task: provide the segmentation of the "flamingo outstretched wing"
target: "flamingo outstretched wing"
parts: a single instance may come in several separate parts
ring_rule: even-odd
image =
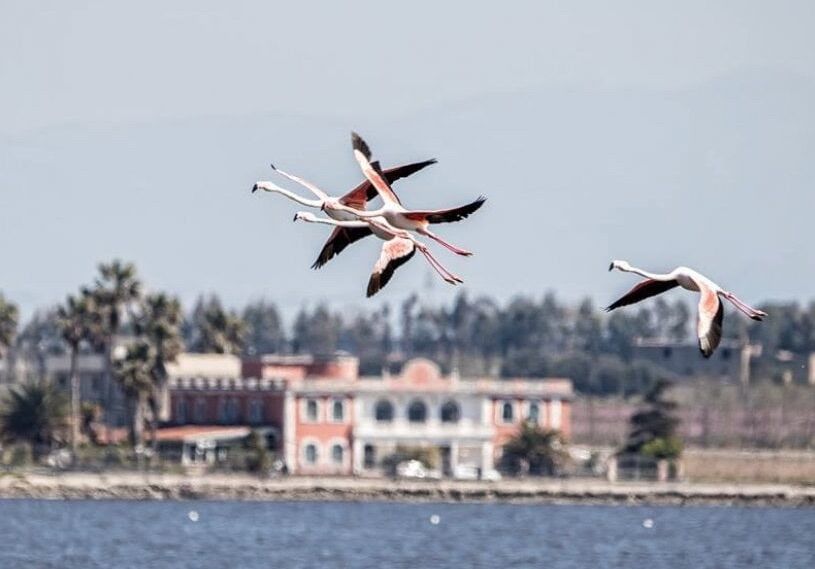
[[[412,258],[416,250],[413,242],[408,239],[397,237],[383,243],[380,256],[374,267],[368,283],[367,292],[367,297],[371,297],[385,287],[393,275],[397,268],[404,264]]]
[[[361,183],[339,199],[340,203],[356,209],[364,209],[366,202],[375,198],[378,194],[376,189],[370,181],[367,179]],[[420,162],[411,163],[390,168],[382,171],[382,175],[388,184],[392,184],[396,181],[402,178],[407,177],[437,162],[434,158]],[[398,197],[394,192],[394,195],[398,201]]]
[[[318,269],[335,256],[339,254],[347,247],[351,244],[373,233],[369,227],[356,228],[342,227],[335,227],[316,259],[311,268]]]
[[[366,142],[356,133],[352,132],[352,145],[355,157],[364,175],[370,182],[385,203],[400,204],[399,200],[386,180],[381,170],[375,167],[371,162],[371,152]]]
[[[456,222],[465,219],[480,208],[486,202],[486,197],[480,196],[478,199],[466,205],[453,208],[437,210],[412,210],[403,214],[409,219],[420,221],[424,220],[432,224]]]
[[[646,279],[636,284],[632,289],[619,299],[607,307],[605,311],[611,311],[617,308],[630,305],[641,301],[647,298],[655,296],[678,286],[678,282],[674,280],[660,281],[652,279]]]
[[[718,346],[722,337],[723,311],[723,304],[714,290],[698,282],[700,291],[700,298],[698,306],[697,337],[698,336],[700,350],[705,358],[709,358]]]

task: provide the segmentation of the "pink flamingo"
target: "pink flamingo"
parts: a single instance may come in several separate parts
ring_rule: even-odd
[[[294,221],[302,220],[311,223],[320,223],[338,227],[355,229],[364,227],[369,228],[372,233],[384,241],[379,258],[375,265],[369,280],[367,291],[367,297],[371,297],[384,287],[392,277],[396,269],[412,258],[417,249],[424,255],[428,262],[445,281],[454,285],[464,281],[449,271],[439,263],[425,245],[419,241],[407,231],[398,229],[391,226],[382,218],[371,218],[364,221],[341,221],[325,218],[319,218],[309,212],[297,212],[294,217]]]
[[[697,334],[700,350],[705,358],[710,357],[719,344],[722,336],[723,306],[720,297],[729,301],[738,309],[754,320],[761,321],[767,314],[748,305],[739,299],[731,292],[727,291],[703,275],[692,269],[685,267],[678,267],[666,274],[655,274],[633,267],[627,261],[613,260],[609,267],[609,271],[616,269],[620,271],[634,273],[646,278],[622,297],[607,307],[607,311],[633,304],[679,286],[687,290],[701,293],[698,305]]]
[[[330,207],[325,204],[341,204],[359,210],[365,210],[367,202],[375,198],[378,194],[370,181],[366,179],[347,193],[339,197],[332,197],[314,184],[301,178],[278,169],[272,163],[271,167],[278,173],[310,190],[318,199],[305,198],[267,181],[259,181],[252,188],[253,193],[259,189],[283,195],[300,204],[325,210],[329,216],[339,221],[357,221],[356,216]],[[358,227],[335,227],[312,266],[313,269],[318,269],[351,244],[371,234],[371,228],[366,225]],[[436,162],[435,158],[421,162],[411,163],[390,168],[383,171],[383,177],[390,183],[413,174]]]
[[[326,203],[324,208],[327,213],[332,209],[352,214],[361,220],[381,216],[394,228],[412,231],[432,239],[457,254],[465,256],[473,255],[471,252],[452,245],[436,235],[428,229],[429,224],[455,222],[466,218],[480,208],[487,199],[482,196],[468,204],[455,208],[436,210],[411,210],[404,208],[376,163],[370,161],[371,154],[368,146],[358,134],[352,132],[352,143],[355,156],[365,176],[372,184],[383,200],[383,207],[377,210],[363,211],[351,208],[343,204]]]

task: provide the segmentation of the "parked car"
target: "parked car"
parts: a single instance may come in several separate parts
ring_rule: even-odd
[[[424,479],[429,477],[429,471],[419,460],[408,460],[399,463],[396,467],[396,476],[402,478],[407,478]]]

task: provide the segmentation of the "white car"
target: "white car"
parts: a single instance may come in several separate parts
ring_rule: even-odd
[[[414,459],[401,462],[396,467],[396,475],[401,478],[411,478],[424,479],[429,477],[428,469],[419,461]]]

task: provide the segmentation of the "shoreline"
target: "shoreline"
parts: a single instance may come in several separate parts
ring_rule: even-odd
[[[244,475],[213,474],[196,476],[115,472],[102,474],[74,473],[57,474],[8,473],[0,477],[0,499],[87,500],[231,500],[254,501],[349,501],[436,502],[615,505],[683,505],[815,507],[815,487],[779,484],[651,483],[625,482],[610,483],[602,480],[567,479],[563,480],[530,479],[496,481],[438,481],[313,477],[292,477],[264,480]]]

